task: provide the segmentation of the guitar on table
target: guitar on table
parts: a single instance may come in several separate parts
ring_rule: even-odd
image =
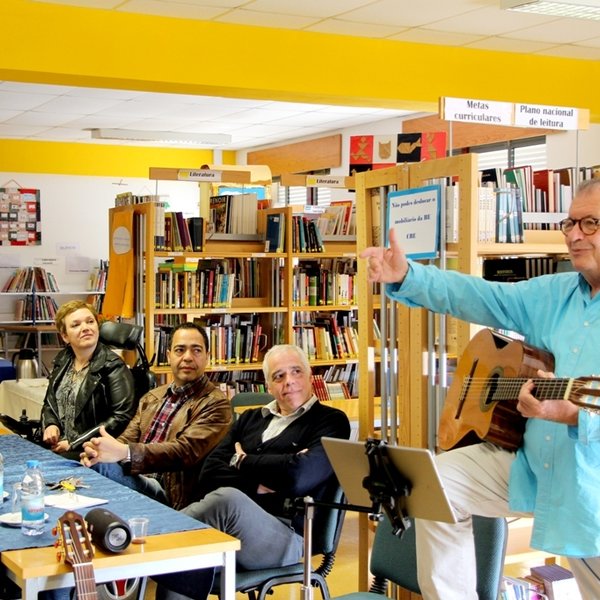
[[[554,370],[554,357],[549,353],[485,328],[474,336],[461,356],[444,404],[440,421],[438,436],[440,449],[446,450],[486,440],[513,452],[521,446],[526,420],[517,409],[518,395],[522,385],[531,378],[536,386],[534,394],[539,400],[568,400],[579,406],[600,412],[600,377],[556,378],[539,378],[536,373],[539,369],[550,372]]]
[[[81,600],[97,600],[97,592],[94,572],[92,562],[94,551],[87,528],[86,523],[82,516],[73,511],[66,511],[59,519],[54,531],[58,536],[57,544],[59,548],[59,558],[63,558],[64,562],[72,566],[76,587],[76,599]]]

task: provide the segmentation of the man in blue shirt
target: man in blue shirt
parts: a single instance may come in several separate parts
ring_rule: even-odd
[[[475,557],[470,515],[495,516],[533,514],[534,522],[531,546],[551,553],[567,556],[584,600],[600,599],[600,414],[578,407],[567,400],[537,400],[534,384],[530,381],[521,388],[517,408],[528,419],[522,447],[515,454],[486,442],[452,450],[437,457],[440,472],[460,522],[454,525],[431,521],[418,521],[416,527],[419,583],[425,600],[476,600]],[[490,327],[512,330],[523,335],[527,343],[554,354],[556,376],[573,378],[600,372],[600,180],[590,180],[581,184],[561,227],[575,272],[543,276],[512,284],[486,281],[478,277],[438,269],[407,260],[392,228],[389,248],[367,248],[360,257],[368,259],[369,280],[387,284],[386,293],[391,298],[412,307],[422,307]],[[540,372],[539,377],[552,375]]]

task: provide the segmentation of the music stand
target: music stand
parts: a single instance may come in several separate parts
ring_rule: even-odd
[[[367,513],[374,520],[380,520],[383,510],[388,515],[395,535],[401,536],[410,524],[408,517],[437,520],[453,523],[457,521],[436,469],[432,454],[426,449],[390,446],[378,439],[369,439],[364,442],[354,442],[342,439],[323,437],[321,441],[340,484],[350,504],[338,504],[315,501],[309,496],[300,499],[295,508],[304,507],[304,574],[301,596],[302,600],[314,600],[311,583],[312,525],[315,505]]]

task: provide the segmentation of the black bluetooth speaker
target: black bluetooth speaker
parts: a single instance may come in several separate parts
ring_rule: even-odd
[[[110,511],[104,508],[95,508],[87,512],[85,517],[91,536],[93,543],[105,550],[113,553],[117,553],[121,552],[127,548],[131,541],[131,532],[128,524],[119,517]]]

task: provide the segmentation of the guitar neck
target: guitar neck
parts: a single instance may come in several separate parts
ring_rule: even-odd
[[[568,398],[571,389],[575,381],[573,378],[533,378],[532,380],[535,386],[534,396],[540,400],[562,400]],[[500,378],[498,379],[492,379],[495,383],[495,388],[493,392],[493,400],[516,400],[523,384],[529,380],[529,378]]]
[[[97,600],[97,591],[93,567],[91,562],[87,563],[74,564],[73,568],[76,587],[76,596],[78,600]]]

